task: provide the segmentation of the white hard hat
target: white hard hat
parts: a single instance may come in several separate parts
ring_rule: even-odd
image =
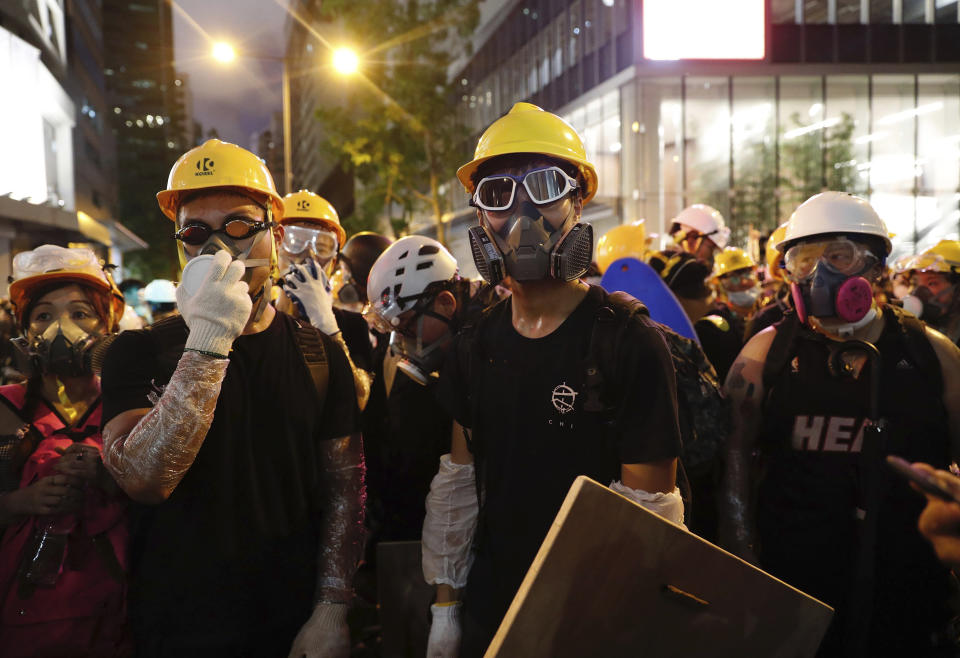
[[[810,197],[795,210],[789,221],[784,238],[777,246],[777,251],[781,253],[793,242],[813,236],[835,234],[875,236],[882,240],[886,249],[885,257],[890,253],[892,246],[886,225],[873,208],[865,199],[844,192],[828,191]]]
[[[703,204],[694,204],[681,211],[673,220],[673,224],[679,224],[696,230],[701,234],[711,240],[721,249],[726,247],[729,240],[730,232],[721,213],[713,207]]]
[[[395,325],[397,316],[413,307],[430,284],[448,281],[456,277],[458,269],[456,260],[440,242],[424,236],[414,235],[402,238],[390,245],[377,259],[370,271],[367,282],[367,294],[372,306],[372,311],[388,324]]]
[[[160,279],[157,279],[150,282],[144,289],[144,299],[149,303],[172,303],[176,302],[176,286],[172,281]]]

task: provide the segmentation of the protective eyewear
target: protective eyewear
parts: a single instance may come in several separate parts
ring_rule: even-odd
[[[797,280],[803,280],[812,275],[818,264],[822,262],[835,272],[846,275],[855,275],[863,271],[868,263],[868,258],[877,259],[867,246],[844,238],[796,244],[787,250],[784,257],[785,269]]]
[[[745,271],[735,272],[721,277],[721,280],[726,287],[740,285],[747,282],[755,282],[756,278],[753,272],[749,270],[743,270]]]
[[[559,200],[578,187],[577,181],[557,166],[529,171],[520,176],[505,173],[483,178],[478,183],[471,202],[474,206],[489,211],[503,211],[511,208],[515,200],[518,183],[522,184],[532,202],[538,205],[550,204]]]
[[[283,250],[292,255],[298,255],[311,251],[322,262],[327,262],[334,256],[337,243],[337,238],[332,232],[321,229],[316,229],[290,225],[284,227],[284,238],[282,244]]]
[[[268,228],[269,223],[238,217],[232,217],[226,219],[222,227],[218,229],[214,229],[208,225],[200,222],[190,223],[178,230],[172,237],[188,245],[197,246],[205,244],[213,234],[221,234],[236,240],[242,240],[250,237]]]

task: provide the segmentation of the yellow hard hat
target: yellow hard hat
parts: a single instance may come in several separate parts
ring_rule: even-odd
[[[479,139],[473,160],[457,169],[457,177],[471,195],[474,190],[473,175],[483,162],[501,155],[527,153],[545,155],[572,163],[577,167],[583,180],[583,203],[589,201],[596,193],[598,186],[598,177],[593,164],[588,161],[583,141],[573,127],[561,118],[531,103],[519,102],[505,115],[491,124]]]
[[[605,272],[610,265],[618,259],[630,257],[643,261],[647,245],[644,219],[637,222],[618,225],[608,231],[599,239],[597,246],[596,261],[601,272]]]
[[[907,268],[918,271],[948,273],[960,273],[960,241],[943,239],[931,248],[916,257],[908,264]]]
[[[21,252],[14,257],[12,267],[13,272],[9,290],[9,295],[19,326],[24,327],[28,319],[24,316],[35,295],[55,282],[82,284],[104,293],[104,298],[108,300],[106,323],[109,332],[114,331],[123,315],[125,308],[124,298],[108,271],[104,269],[94,252],[86,248],[68,248],[47,244],[30,251]]]
[[[786,233],[788,223],[786,222],[776,228],[771,234],[766,244],[765,254],[765,258],[767,266],[767,273],[768,277],[779,280],[783,280],[783,273],[781,265],[782,259],[782,255],[776,248],[777,244],[782,241]]]
[[[748,268],[754,268],[756,264],[752,257],[743,250],[736,247],[728,247],[715,256],[714,276],[720,277],[738,270]]]
[[[300,191],[286,195],[283,199],[283,217],[280,223],[291,223],[297,221],[307,221],[319,224],[336,233],[338,237],[338,245],[342,248],[346,240],[346,233],[341,224],[338,213],[332,204],[320,195],[302,188]]]
[[[250,193],[261,199],[272,208],[274,220],[280,220],[283,215],[283,202],[277,191],[272,177],[264,162],[253,153],[234,144],[211,138],[203,144],[188,151],[177,160],[169,174],[167,189],[156,193],[161,210],[169,218],[175,221],[182,197],[190,192],[216,188],[232,188]]]

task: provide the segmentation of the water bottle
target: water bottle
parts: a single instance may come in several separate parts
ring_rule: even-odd
[[[75,524],[75,515],[62,515],[49,518],[45,521],[36,525],[32,536],[25,547],[20,570],[20,582],[38,586],[51,587],[55,585],[64,561],[68,537]]]

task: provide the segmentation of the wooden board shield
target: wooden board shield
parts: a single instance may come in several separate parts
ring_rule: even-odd
[[[813,656],[832,618],[833,609],[742,560],[654,514],[583,475],[576,480],[487,651],[486,658],[526,657],[639,656],[646,658],[705,656],[756,656],[790,658]]]

